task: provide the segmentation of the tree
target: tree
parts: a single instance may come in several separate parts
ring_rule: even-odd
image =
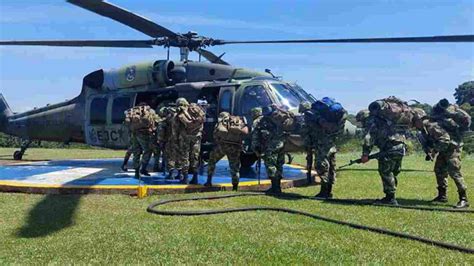
[[[456,98],[456,102],[458,105],[462,105],[466,103],[469,103],[470,105],[474,105],[474,81],[468,81],[458,86],[455,90],[454,97]]]

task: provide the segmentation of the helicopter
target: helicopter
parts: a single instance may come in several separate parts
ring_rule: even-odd
[[[233,66],[223,59],[223,54],[219,56],[204,48],[215,46],[237,44],[293,44],[316,43],[396,43],[419,42],[425,43],[444,42],[474,42],[474,35],[453,35],[414,37],[331,39],[269,40],[222,40],[199,35],[197,32],[177,33],[130,11],[102,0],[68,0],[67,2],[123,24],[151,37],[146,40],[52,40],[0,41],[0,45],[128,48],[151,48],[155,46],[166,47],[168,51],[166,59],[153,59],[147,62],[128,65],[109,70],[99,69],[84,76],[80,94],[74,99],[21,113],[13,113],[4,98],[0,93],[0,132],[19,137],[24,140],[20,150],[14,151],[13,158],[20,161],[32,141],[51,141],[67,143],[75,142],[113,149],[126,149],[130,143],[128,129],[123,125],[124,111],[142,102],[146,103],[155,108],[161,104],[173,102],[181,96],[191,102],[205,101],[207,110],[201,152],[208,153],[212,148],[213,138],[212,133],[219,113],[225,111],[234,115],[245,116],[250,126],[252,122],[250,110],[255,107],[263,107],[274,104],[284,107],[297,114],[299,104],[303,101],[314,102],[315,98],[298,85],[276,77],[268,70],[261,72]],[[303,151],[303,143],[298,132],[292,132],[285,148],[286,152]],[[241,155],[242,166],[250,166],[258,159],[250,150],[245,150]],[[180,60],[170,60],[169,51],[171,47],[180,49]],[[189,60],[190,51],[199,53],[199,62]],[[356,127],[348,122],[346,126],[346,132],[354,132]],[[206,59],[210,62],[201,62],[201,57]]]

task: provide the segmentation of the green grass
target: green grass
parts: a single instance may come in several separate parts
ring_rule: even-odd
[[[0,197],[0,263],[43,264],[85,263],[102,264],[108,263],[217,264],[348,264],[360,263],[381,264],[474,264],[474,256],[429,246],[424,244],[359,230],[289,214],[264,212],[239,213],[197,217],[166,217],[149,214],[144,210],[151,202],[162,199],[191,197],[197,194],[152,196],[142,200],[124,195],[89,195],[85,196],[59,195],[37,195],[2,193]],[[474,214],[427,212],[368,206],[352,206],[327,203],[310,200],[285,200],[264,196],[211,201],[179,203],[163,207],[174,210],[195,209],[214,209],[255,205],[293,208],[351,222],[381,227],[474,248]],[[433,165],[424,161],[422,155],[412,155],[404,159],[404,171],[400,174],[398,196],[401,204],[424,206],[433,205],[427,201],[435,195],[435,180],[431,169]],[[382,189],[375,162],[354,166],[339,173],[334,191],[336,198],[364,199],[382,197]],[[468,155],[463,161],[463,171],[469,186],[473,188],[474,158]],[[320,187],[286,189],[285,192],[306,195],[314,195]],[[453,205],[457,200],[454,183],[450,180],[449,195],[450,202],[439,206]],[[342,164],[351,158],[357,157],[355,153],[338,156],[338,163]],[[62,150],[55,153],[44,154],[44,158],[55,158]],[[33,158],[42,158],[41,153],[31,152]],[[296,161],[303,163],[302,156],[297,156]],[[207,193],[204,195],[219,195],[225,193]]]
[[[98,149],[57,149],[35,148],[29,148],[25,153],[22,160],[44,160],[67,159],[90,159],[113,158],[121,158],[125,155],[125,151],[118,150]],[[14,148],[0,148],[0,160],[9,160],[13,161],[13,155],[14,151],[19,150]]]

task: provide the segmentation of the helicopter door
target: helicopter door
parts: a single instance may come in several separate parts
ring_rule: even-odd
[[[111,148],[126,148],[129,142],[128,131],[123,124],[124,118],[124,112],[132,106],[132,97],[120,95],[121,96],[109,97],[103,96],[95,97],[89,100],[87,105],[86,120],[86,142],[90,145]]]
[[[224,112],[228,112],[232,114],[233,114],[233,102],[235,90],[235,86],[230,86],[226,87],[221,87],[219,94],[219,104],[218,113]]]

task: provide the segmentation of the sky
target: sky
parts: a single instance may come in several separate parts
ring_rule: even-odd
[[[474,0],[372,0],[324,0],[320,1],[242,0],[237,1],[211,0],[202,1],[196,0],[111,0],[111,2],[148,18],[174,31],[183,33],[191,30],[208,37],[232,40],[391,37],[474,34]],[[413,44],[283,44],[231,45],[209,48],[216,54],[226,53],[223,59],[236,66],[258,70],[271,69],[273,73],[291,82],[295,81],[317,98],[328,96],[335,97],[351,114],[366,107],[371,101],[392,95],[408,100],[415,99],[432,105],[442,98],[454,101],[452,94],[457,86],[465,81],[474,80],[474,43]],[[19,112],[72,98],[79,94],[83,76],[95,70],[116,68],[129,64],[166,58],[166,50],[160,47],[152,49],[41,47],[24,46],[20,47],[0,47],[0,89],[13,111]],[[0,40],[71,39],[150,39],[146,35],[112,20],[95,14],[60,0],[0,0]],[[170,51],[172,59],[179,60],[179,50],[175,49]],[[197,60],[197,55],[192,55],[191,59]]]

